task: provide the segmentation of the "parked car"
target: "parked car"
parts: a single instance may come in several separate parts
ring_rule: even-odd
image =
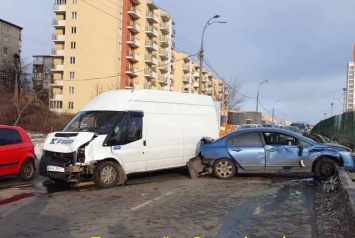
[[[283,129],[291,131],[295,133],[301,134],[302,136],[302,132],[298,127],[294,126],[284,126]]]
[[[34,146],[29,136],[23,128],[16,126],[12,126],[0,125],[0,176],[17,175],[23,180],[29,180],[33,178],[36,170],[34,161],[36,158],[34,152]]]
[[[295,126],[299,128],[302,134],[302,135],[307,136],[308,136],[310,132],[310,128],[309,125],[303,122],[294,122],[289,125],[291,126]]]
[[[212,171],[217,178],[222,179],[230,179],[238,173],[278,173],[301,172],[313,172],[316,177],[321,180],[327,179],[334,174],[336,165],[341,166],[350,171],[355,171],[355,166],[354,159],[350,150],[341,146],[334,144],[320,144],[307,137],[282,129],[261,127],[263,128],[257,128],[238,130],[216,140],[201,140],[201,144],[200,148],[201,152],[202,162],[205,166],[205,171]]]

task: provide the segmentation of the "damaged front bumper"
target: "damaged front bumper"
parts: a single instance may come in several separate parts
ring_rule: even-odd
[[[187,165],[189,172],[191,178],[194,179],[201,176],[206,175],[212,174],[212,167],[209,165],[205,164],[204,165],[203,158],[199,156],[193,158],[188,161]]]

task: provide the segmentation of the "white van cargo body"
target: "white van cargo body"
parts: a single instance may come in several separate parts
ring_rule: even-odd
[[[81,178],[93,178],[97,187],[111,187],[123,183],[126,179],[126,174],[186,166],[188,161],[199,154],[199,144],[202,137],[208,137],[217,138],[219,134],[219,127],[214,102],[210,96],[153,90],[114,90],[103,93],[94,99],[74,117],[62,131],[48,134],[43,146],[43,153],[40,164],[40,174],[50,178],[55,181],[80,182]]]

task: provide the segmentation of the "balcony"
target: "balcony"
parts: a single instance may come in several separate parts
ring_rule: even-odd
[[[58,101],[62,101],[63,99],[63,94],[56,94],[52,96],[51,99],[51,100]]]
[[[183,93],[189,93],[189,88],[188,87],[184,87],[182,90]]]
[[[150,69],[146,69],[145,71],[144,69],[144,76],[149,79],[155,79],[157,76],[157,74]]]
[[[162,12],[161,14],[161,18],[162,18],[164,22],[168,22],[171,18],[170,17],[166,12]]]
[[[162,73],[167,73],[169,69],[168,65],[161,65],[159,68]]]
[[[185,72],[189,72],[190,70],[190,65],[188,64],[184,64],[183,67],[183,71]]]
[[[140,4],[142,2],[139,0],[131,0],[132,3],[136,5]]]
[[[58,50],[52,49],[52,54],[50,54],[54,57],[64,57],[65,51],[63,50]]]
[[[154,41],[148,40],[147,39],[146,44],[145,46],[147,50],[154,51],[158,51],[158,45],[153,42]]]
[[[140,60],[140,56],[137,54],[133,52],[129,52],[129,53],[126,57],[129,61],[136,62],[138,62]]]
[[[159,52],[159,56],[160,56],[162,60],[167,60],[169,57],[169,51],[165,49],[160,49]]]
[[[132,36],[127,39],[127,44],[135,48],[139,47],[140,45],[140,40],[136,39],[136,38]]]
[[[132,6],[127,12],[132,18],[136,19],[140,18],[141,14],[141,12],[139,10]]]
[[[150,26],[147,26],[145,31],[148,36],[153,37],[158,37],[158,33],[159,34],[157,30],[154,28]]]
[[[159,8],[155,5],[154,0],[147,0],[147,4],[150,9],[157,9]]]
[[[207,82],[206,77],[203,76],[201,80],[201,82],[206,83]]]
[[[160,29],[163,34],[169,34],[170,30],[170,28],[169,24],[165,23],[161,23],[160,25]]]
[[[184,76],[182,78],[182,82],[185,83],[189,83],[189,77],[187,76],[188,77]]]
[[[152,64],[157,65],[158,63],[158,62],[157,58],[149,54],[145,56],[145,62],[149,65],[154,65]]]
[[[53,7],[53,11],[56,12],[66,12],[66,5],[64,4],[59,4],[61,5],[54,4]]]
[[[64,42],[65,40],[65,35],[60,35],[52,34],[52,41],[57,42]]]
[[[53,81],[55,82],[51,83],[51,87],[63,87],[63,80],[55,80]]]
[[[199,78],[200,77],[199,72],[196,72],[192,75],[195,77]]]
[[[147,20],[151,23],[157,23],[159,22],[159,18],[156,14],[155,15],[153,11],[147,11],[146,16]]]
[[[52,24],[54,27],[61,28],[65,28],[66,24],[66,21],[65,20],[61,20],[53,19]]]
[[[131,66],[128,66],[126,70],[126,74],[127,74],[133,77],[137,77],[139,74],[138,69]]]
[[[193,87],[198,88],[199,86],[199,82],[194,82],[193,85]]]
[[[127,28],[132,32],[137,33],[141,32],[140,31],[140,25],[132,21],[128,24]]]
[[[170,39],[168,37],[164,36],[162,36],[159,41],[160,41],[160,45],[163,47],[168,47],[169,45],[169,41]]]
[[[64,71],[64,65],[62,64],[58,64],[53,66],[55,67],[50,70],[52,71],[58,71],[56,72]]]
[[[167,85],[168,79],[167,77],[161,76],[158,78],[158,82],[163,85]]]

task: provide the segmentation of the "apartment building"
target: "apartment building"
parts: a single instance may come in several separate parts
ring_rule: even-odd
[[[189,57],[184,57],[182,53],[176,52],[174,48],[175,23],[168,13],[156,5],[153,0],[94,1],[70,0],[55,0],[53,10],[55,14],[53,21],[54,30],[53,41],[54,47],[52,51],[53,61],[50,107],[54,111],[64,113],[74,113],[78,111],[89,101],[103,91],[112,89],[137,88],[176,91],[182,91],[182,72],[186,76],[188,71],[183,71],[182,62],[178,58],[186,58],[183,63],[190,64],[189,85],[185,82],[185,92],[198,93],[198,64],[193,62]],[[214,95],[214,77],[204,70],[204,94]],[[181,73],[180,77],[175,76]]]
[[[355,102],[354,85],[354,81],[355,77],[354,74],[355,66],[354,62],[349,62],[347,68],[347,74],[346,87],[346,91],[344,91],[344,97],[345,95],[344,102],[345,102],[344,107],[344,111],[354,111],[355,109],[354,100]]]
[[[49,55],[34,55],[33,58],[33,65],[32,70],[33,75],[32,82],[33,88],[36,93],[40,99],[44,104],[49,106],[49,95],[51,86],[52,78],[52,73],[51,71],[53,63],[53,57]]]
[[[21,56],[21,32],[23,28],[12,23],[4,20],[0,19],[0,88],[4,88],[13,87],[14,83],[15,76],[14,72],[15,68],[15,56],[19,60]]]
[[[87,102],[94,98],[103,91],[118,88],[120,77],[119,79],[121,56],[122,8],[122,1],[116,1],[116,3],[109,1],[104,2],[98,1],[64,0],[55,0],[53,8],[55,15],[53,21],[54,33],[52,39],[54,46],[52,51],[53,61],[53,81],[51,85],[51,89],[50,108],[54,111],[62,113],[75,113],[85,106]]]

